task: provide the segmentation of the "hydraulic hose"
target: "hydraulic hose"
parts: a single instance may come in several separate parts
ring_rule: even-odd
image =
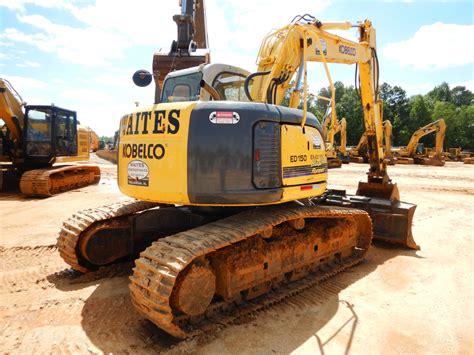
[[[262,72],[256,72],[249,75],[246,79],[244,83],[244,91],[249,101],[254,101],[249,91],[249,87],[250,79],[251,81],[254,77],[259,76],[268,75],[270,72],[270,70]]]

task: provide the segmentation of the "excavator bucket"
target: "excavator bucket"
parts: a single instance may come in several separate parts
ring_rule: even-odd
[[[167,54],[159,53],[155,53],[153,60],[153,73],[158,74],[158,79],[161,87],[167,74],[175,70],[179,70],[197,66],[204,63],[209,63],[209,54],[201,55],[192,55],[180,56],[179,53],[173,53]]]
[[[337,190],[330,190],[326,198],[326,204],[351,207],[365,210],[371,217],[373,224],[374,239],[379,240],[417,250],[421,249],[414,240],[412,232],[412,224],[415,211],[416,205],[400,201],[398,189],[396,184],[389,184],[369,183],[361,182],[356,195],[347,195],[345,191]]]

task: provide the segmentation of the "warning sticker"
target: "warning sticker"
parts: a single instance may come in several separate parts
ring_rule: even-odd
[[[313,149],[321,149],[321,139],[319,135],[317,134],[315,134],[313,138]]]
[[[214,111],[209,115],[209,119],[211,123],[218,124],[236,124],[240,121],[240,117],[238,113],[237,112],[227,111]]]

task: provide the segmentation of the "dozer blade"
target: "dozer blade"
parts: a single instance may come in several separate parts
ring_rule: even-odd
[[[330,190],[326,196],[325,203],[332,205],[344,206],[361,209],[367,212],[372,219],[373,225],[374,239],[384,241],[390,243],[404,246],[412,249],[421,250],[414,240],[412,232],[412,224],[415,211],[416,205],[409,203],[399,201],[399,193],[396,184],[388,184],[366,183],[361,182],[356,195],[347,195],[345,191],[337,190]]]
[[[423,165],[440,166],[444,166],[446,161],[441,158],[435,157],[415,157],[414,159],[414,163],[416,164]]]

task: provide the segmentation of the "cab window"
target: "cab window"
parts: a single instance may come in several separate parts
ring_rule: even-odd
[[[68,112],[58,111],[56,118],[56,150],[58,156],[66,156],[75,155],[77,147],[76,140],[76,125],[74,120],[74,116]]]
[[[47,142],[51,140],[51,122],[52,114],[50,110],[41,111],[37,110],[29,110],[27,118],[28,119],[27,140],[30,141]]]
[[[200,82],[202,78],[202,74],[199,72],[180,76],[168,78],[165,82],[163,87],[162,100],[163,103],[170,102],[193,101],[198,101],[200,94]]]
[[[27,120],[26,145],[26,154],[32,156],[42,156],[46,157],[51,155],[52,149],[51,141],[52,121],[52,112],[48,109],[40,110],[32,109],[28,110],[26,118]]]
[[[248,101],[247,97],[244,90],[244,85],[246,78],[244,75],[236,73],[228,72],[222,72],[216,76],[212,86],[216,89],[220,96],[223,100],[232,101]]]

